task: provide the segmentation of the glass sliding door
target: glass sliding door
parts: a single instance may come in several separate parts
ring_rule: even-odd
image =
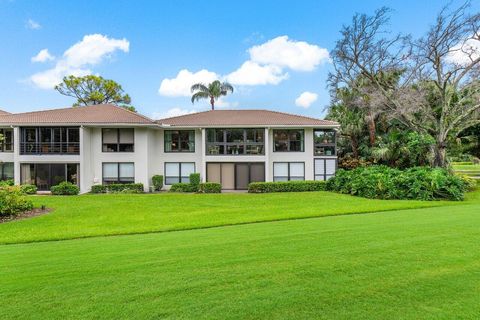
[[[53,186],[65,181],[67,181],[79,185],[79,164],[74,163],[68,164],[50,164],[39,163],[35,164],[21,164],[21,184],[35,184],[40,191],[48,191]]]
[[[221,183],[223,190],[244,190],[248,189],[248,184],[252,182],[261,182],[265,181],[265,164],[262,162],[239,162],[233,163],[207,163],[207,181]]]

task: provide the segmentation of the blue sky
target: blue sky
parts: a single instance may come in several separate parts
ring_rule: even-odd
[[[73,99],[63,96],[51,89],[53,83],[67,73],[85,74],[92,73],[116,80],[133,99],[132,103],[138,111],[148,116],[158,117],[208,109],[207,102],[192,105],[185,89],[195,80],[225,79],[235,84],[235,93],[219,102],[219,108],[263,108],[321,117],[329,101],[326,79],[330,66],[327,55],[334,45],[342,25],[348,23],[355,12],[370,13],[383,5],[394,9],[391,24],[392,30],[420,35],[426,31],[445,1],[240,1],[233,2],[219,1],[198,2],[192,1],[40,1],[0,0],[0,38],[3,44],[0,49],[0,108],[12,112],[57,108],[72,105]],[[480,4],[476,0],[473,7],[478,10]]]

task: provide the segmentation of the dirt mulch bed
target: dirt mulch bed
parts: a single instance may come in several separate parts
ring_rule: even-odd
[[[11,216],[0,216],[0,223],[4,223],[17,220],[21,220],[38,216],[51,212],[53,210],[50,208],[46,208],[42,210],[41,208],[34,208],[33,210],[27,211],[26,212]]]

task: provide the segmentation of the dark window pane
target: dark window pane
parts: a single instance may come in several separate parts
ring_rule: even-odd
[[[68,128],[68,142],[79,143],[80,139],[79,134],[79,129],[77,128]]]

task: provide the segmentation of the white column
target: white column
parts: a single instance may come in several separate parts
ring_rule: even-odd
[[[271,181],[270,170],[270,155],[271,149],[270,151],[270,146],[269,127],[265,128],[264,138],[265,144],[265,151],[264,149],[265,155],[265,181]]]
[[[13,179],[15,183],[16,184],[20,184],[20,160],[19,162],[20,154],[20,128],[18,127],[14,127],[13,130]]]
[[[201,180],[202,182],[206,182],[206,148],[205,150],[206,142],[206,132],[205,128],[201,128],[201,149],[200,147],[201,153],[201,161],[200,168]]]

